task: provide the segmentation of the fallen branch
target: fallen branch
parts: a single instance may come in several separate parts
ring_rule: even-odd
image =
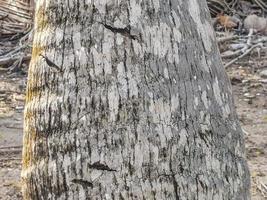
[[[224,67],[227,68],[233,64],[240,59],[246,56],[247,55],[253,50],[258,47],[262,47],[264,45],[261,43],[257,43],[259,44],[256,44],[252,46],[248,49],[244,51],[245,52],[236,58],[232,60],[226,64],[225,65]]]
[[[25,45],[21,46],[15,49],[10,51],[11,52],[7,52],[3,57],[2,55],[0,56],[0,60],[3,58],[9,57],[12,56],[18,52],[22,51],[23,50],[28,47],[28,45]]]
[[[0,149],[7,149],[18,148],[22,148],[24,146],[20,145],[15,145],[17,146],[4,146],[0,147]]]
[[[7,150],[1,151],[0,149],[0,155],[3,154],[17,154],[22,152],[22,149],[9,149],[11,150]]]
[[[21,158],[3,158],[5,159],[0,159],[0,164],[2,162],[15,161],[20,161],[23,159]]]
[[[221,38],[217,39],[217,41],[220,45],[220,43],[225,43],[223,42],[234,40],[239,38],[239,36],[235,35],[231,35],[233,36],[228,36]]]
[[[225,51],[223,54],[222,52],[221,58],[231,58],[238,55],[243,51],[239,49],[240,50],[235,51],[231,53],[226,54]]]
[[[258,180],[256,183],[257,190],[262,194],[264,198],[267,198],[267,188],[266,184],[265,184]]]
[[[16,56],[10,56],[6,58],[0,59],[0,66],[7,65],[11,63],[13,63],[17,60],[20,60],[22,58],[23,63],[25,61],[29,61],[31,59],[31,55],[18,55]]]
[[[1,36],[6,35],[13,35],[19,33],[24,33],[28,28],[32,26],[33,7],[29,5],[29,3],[24,2],[21,0],[12,1],[8,0],[0,0],[0,34]]]

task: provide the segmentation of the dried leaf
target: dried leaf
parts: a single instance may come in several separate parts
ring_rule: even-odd
[[[224,28],[228,29],[232,29],[237,27],[238,25],[238,24],[234,18],[230,16],[226,15],[219,14],[217,17],[217,19],[218,23],[224,27]]]

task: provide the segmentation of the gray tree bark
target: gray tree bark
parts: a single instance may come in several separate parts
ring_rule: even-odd
[[[107,199],[158,199],[194,200],[192,199],[241,200],[249,199],[249,174],[244,154],[244,144],[243,135],[235,112],[230,84],[222,64],[211,25],[208,9],[205,1],[189,0],[141,0],[56,0],[37,0],[36,5],[35,33],[32,59],[29,72],[25,113],[22,181],[24,199]]]

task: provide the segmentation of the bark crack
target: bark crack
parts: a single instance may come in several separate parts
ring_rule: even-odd
[[[86,180],[80,179],[74,179],[70,182],[77,184],[78,184],[86,188],[87,187],[93,188],[93,183]]]
[[[44,59],[45,59],[46,62],[48,66],[52,68],[58,72],[63,73],[63,70],[57,65],[48,58],[45,56],[41,54],[38,56],[40,56]]]
[[[174,189],[175,197],[176,200],[180,200],[178,192],[178,183],[175,177],[175,174],[172,167],[172,150],[171,150],[170,154],[169,169],[170,167],[171,176],[173,184]]]
[[[98,161],[99,162],[96,162],[92,164],[89,165],[89,168],[92,169],[100,170],[105,171],[117,172],[117,170],[113,169],[112,169],[108,166],[104,164],[103,164]]]
[[[174,186],[175,196],[176,200],[179,200],[180,199],[178,193],[178,184],[175,177],[175,174],[172,174],[173,188]]]
[[[98,22],[101,24],[107,29],[113,32],[114,33],[118,33],[133,40],[137,40],[139,38],[135,35],[132,35],[131,32],[131,27],[129,25],[124,28],[120,28],[114,27],[105,23],[101,22]]]

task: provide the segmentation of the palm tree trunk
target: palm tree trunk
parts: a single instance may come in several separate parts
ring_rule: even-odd
[[[122,1],[106,0],[93,1],[71,0],[45,1],[37,0],[36,7],[35,33],[31,65],[29,71],[26,106],[25,113],[22,181],[23,185],[23,194],[25,199],[150,199],[217,199],[249,199],[249,174],[244,155],[244,140],[234,107],[230,84],[221,62],[210,20],[207,6],[205,1],[190,0],[186,1],[169,0],[165,1],[135,0]]]

